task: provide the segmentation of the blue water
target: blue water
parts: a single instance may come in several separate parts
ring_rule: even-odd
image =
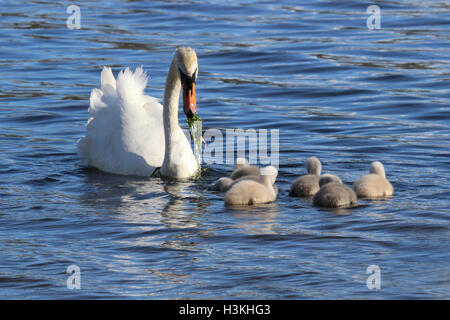
[[[81,30],[66,28],[66,8],[73,2],[4,0],[0,9],[0,248],[0,298],[65,299],[92,298],[207,299],[422,299],[450,298],[449,212],[450,148],[450,58],[449,5],[447,1],[239,1],[77,1],[81,9]],[[200,71],[197,85],[198,113],[204,120],[203,129],[279,129],[280,164],[277,184],[281,192],[274,204],[240,209],[224,207],[222,194],[205,190],[208,184],[231,171],[232,165],[212,163],[199,181],[181,183],[108,174],[82,167],[76,151],[76,141],[85,134],[90,91],[99,85],[102,65],[112,66],[115,74],[122,68],[142,66],[151,74],[146,93],[161,98],[168,66],[177,45],[189,45],[197,50]],[[348,186],[367,171],[371,161],[381,160],[395,189],[395,197],[385,200],[359,200],[359,207],[338,211],[313,208],[309,199],[294,199],[287,196],[291,181],[304,172],[305,159],[313,154],[322,160],[324,171],[339,175]],[[378,4],[381,9],[381,30],[369,30],[366,26],[368,4]],[[74,264],[81,268],[81,290],[66,288],[67,266]],[[381,290],[369,290],[366,285],[368,265],[378,265],[381,270]]]

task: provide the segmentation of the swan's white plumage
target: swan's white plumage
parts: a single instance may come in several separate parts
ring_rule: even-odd
[[[187,117],[193,117],[196,111],[194,86],[188,83],[194,83],[198,73],[198,66],[196,52],[191,48],[181,47],[176,49],[166,80],[164,92],[164,107],[154,98],[147,96],[143,93],[147,83],[147,76],[142,68],[137,68],[134,72],[127,68],[119,73],[116,80],[110,68],[104,67],[101,76],[101,89],[94,89],[91,94],[89,111],[90,115],[87,126],[87,135],[78,141],[79,154],[85,165],[96,167],[101,170],[119,174],[149,176],[159,167],[161,176],[177,179],[191,178],[198,170],[198,165],[187,138],[180,126],[178,120],[179,101],[181,88],[190,94],[183,94],[183,109]]]
[[[91,93],[89,112],[90,116],[87,126],[87,135],[78,141],[78,148],[80,156],[84,164],[95,167],[103,171],[120,174],[150,176],[156,168],[162,165],[165,150],[164,139],[163,119],[162,115],[163,107],[155,98],[144,95],[143,91],[147,83],[147,76],[142,68],[137,68],[134,72],[127,68],[119,73],[116,81],[110,67],[104,67],[101,76],[101,89],[93,89]]]

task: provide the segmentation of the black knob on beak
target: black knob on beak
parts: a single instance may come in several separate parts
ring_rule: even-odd
[[[185,113],[187,117],[188,118],[192,118],[194,116],[194,112],[193,114],[192,110],[188,109],[186,113],[185,111]]]

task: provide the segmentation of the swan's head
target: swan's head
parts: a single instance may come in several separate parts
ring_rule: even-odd
[[[376,174],[381,176],[384,177],[385,177],[385,172],[384,167],[381,162],[377,161],[373,162],[372,161],[369,172],[372,174]]]
[[[308,174],[320,175],[322,169],[320,160],[316,157],[311,157],[307,159],[306,166]]]
[[[198,69],[197,56],[195,52],[192,48],[188,47],[181,47],[176,50],[174,59],[178,67],[179,74],[183,92],[183,110],[185,114],[188,118],[192,118],[196,112],[196,104],[195,85],[198,74]]]
[[[328,174],[323,174],[319,180],[319,184],[320,188],[329,183],[334,183],[343,184],[342,180],[338,177],[336,175]]]

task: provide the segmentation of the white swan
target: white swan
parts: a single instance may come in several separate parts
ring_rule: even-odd
[[[371,163],[370,169],[369,171],[370,173],[364,176],[354,183],[353,188],[359,197],[363,197],[374,198],[379,197],[392,196],[394,191],[393,187],[390,182],[386,179],[384,167],[381,162],[377,161]]]
[[[309,157],[306,162],[306,166],[308,174],[299,177],[292,183],[289,195],[295,197],[305,197],[312,196],[320,190],[319,184],[319,180],[322,168],[320,160],[316,157]]]
[[[232,185],[232,187],[225,193],[225,205],[249,205],[266,203],[275,201],[277,194],[277,189],[275,189],[273,185],[275,182],[278,172],[276,168],[271,165],[260,170],[260,181],[245,179]]]
[[[335,175],[327,174],[323,174],[319,181],[320,189],[314,196],[313,199],[313,205],[323,207],[336,208],[341,207],[345,207],[357,204],[357,197],[354,191],[348,187],[343,184],[341,179]]]
[[[142,94],[147,82],[147,76],[141,67],[132,72],[128,68],[120,72],[116,81],[110,68],[104,66],[101,76],[101,89],[93,89],[91,93],[89,111],[90,117],[87,124],[87,135],[78,141],[78,150],[84,165],[91,166],[107,172],[128,175],[150,176],[154,173],[156,168],[161,167],[160,172],[162,176],[173,178],[187,178],[197,173],[198,166],[189,142],[178,122],[178,109],[180,90],[183,89],[183,110],[187,117],[193,117],[196,111],[195,83],[198,73],[197,57],[193,48],[182,48],[176,49],[166,80],[163,103],[164,107],[155,98]]]

